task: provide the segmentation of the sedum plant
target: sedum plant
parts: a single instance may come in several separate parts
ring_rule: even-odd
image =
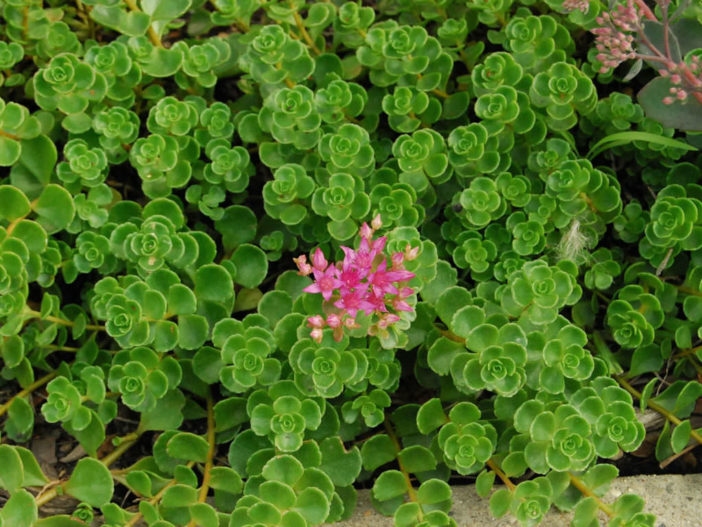
[[[313,527],[345,520],[353,514],[359,488],[367,488],[376,509],[400,527],[453,527],[451,482],[473,482],[496,518],[509,514],[522,526],[536,526],[552,508],[574,512],[573,527],[597,526],[602,512],[611,526],[654,527],[641,497],[625,494],[608,503],[603,497],[621,462],[648,440],[658,463],[672,463],[702,439],[690,420],[702,393],[702,264],[702,194],[698,130],[702,49],[699,10],[683,1],[591,3],[571,0],[401,1],[394,2],[218,0],[3,0],[0,23],[0,244],[0,525],[7,527],[77,527],[95,522],[111,527]],[[73,449],[56,476],[45,469],[28,447],[41,434]],[[647,431],[639,418],[646,408],[663,416],[662,429]],[[636,75],[645,61],[659,72],[646,86]],[[633,71],[617,68],[632,59]]]

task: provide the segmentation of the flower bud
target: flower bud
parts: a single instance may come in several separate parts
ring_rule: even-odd
[[[315,342],[320,343],[321,343],[323,334],[321,329],[317,328],[315,328],[310,332],[310,336]]]

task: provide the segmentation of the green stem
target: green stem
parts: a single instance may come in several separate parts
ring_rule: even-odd
[[[108,469],[113,464],[130,448],[134,445],[145,431],[140,428],[138,428],[136,432],[125,437],[131,437],[124,441],[109,454],[100,460]]]
[[[648,400],[646,404],[653,410],[664,416],[667,420],[676,426],[680,425],[683,421],[665,408],[654,401]],[[622,376],[615,375],[614,377],[624,389],[628,391],[633,396],[640,400],[642,398],[642,394],[637,390],[626,380]],[[702,444],[702,435],[693,429],[689,435],[698,442],[696,443]]]
[[[172,479],[169,483],[164,486],[158,493],[148,500],[148,503],[152,505],[156,505],[162,498],[168,489],[178,483],[177,479]],[[134,527],[139,521],[142,517],[142,512],[137,512],[123,527]],[[195,464],[191,460],[186,466],[190,468]]]
[[[124,442],[117,447],[113,452],[98,460],[107,468],[116,461],[130,448],[138,441],[138,438],[145,432],[140,428],[133,434],[135,438]],[[43,494],[41,494],[34,500],[38,508],[45,505],[64,493],[67,481],[60,482],[50,490]]]
[[[149,38],[154,45],[158,47],[163,47],[163,44],[161,38],[155,30],[151,24],[150,24],[147,31]],[[135,0],[125,0],[125,2],[131,11],[137,12],[141,12],[141,10],[138,6]]]
[[[297,27],[302,37],[310,48],[316,55],[320,55],[321,52],[312,39],[305,27],[304,22],[295,8],[294,4],[292,0],[289,1],[290,7],[294,9],[293,12],[293,16]]]
[[[695,296],[702,296],[702,292],[699,291],[685,286],[673,286],[675,287],[682,293],[689,294]]]
[[[75,326],[75,322],[57,317],[53,316],[48,316],[42,317],[42,314],[40,312],[30,309],[26,309],[23,313],[31,317],[66,326],[71,327]],[[86,329],[98,331],[105,331],[105,326],[88,324],[85,327]]]
[[[611,518],[615,516],[614,509],[608,504],[604,502],[595,494],[592,491],[582,480],[573,474],[569,472],[569,477],[573,486],[577,488],[584,496],[592,498],[595,502],[600,510],[602,510],[605,514]]]
[[[616,359],[599,332],[595,331],[591,337],[597,351],[597,355],[607,363],[610,373],[615,375],[623,373],[623,369]]]
[[[491,457],[486,463],[489,468],[496,474],[509,490],[510,492],[514,492],[516,486],[504,472],[500,468],[495,461]]]
[[[33,392],[33,391],[47,383],[57,376],[58,372],[54,371],[42,377],[27,387],[16,394],[0,407],[0,416],[4,415],[9,409],[12,404],[16,398],[24,397]]]
[[[398,456],[397,460],[400,472],[403,474],[408,491],[409,499],[413,502],[417,502],[418,500],[416,492],[413,486],[408,472],[401,459]],[[384,425],[387,433],[391,440],[395,448],[398,453],[402,450],[401,446],[393,428],[387,416],[384,421]],[[422,520],[421,513],[420,514],[420,521]]]
[[[205,503],[210,486],[211,472],[214,465],[214,457],[216,449],[215,438],[216,440],[214,414],[213,407],[214,405],[211,393],[207,394],[207,440],[209,446],[203,471],[203,478],[199,493],[198,500],[199,503]],[[195,520],[191,520],[186,527],[197,527]]]

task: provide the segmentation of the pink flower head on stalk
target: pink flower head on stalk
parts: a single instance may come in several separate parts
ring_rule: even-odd
[[[407,300],[414,292],[406,283],[416,275],[404,268],[404,263],[417,257],[420,249],[407,246],[404,252],[394,253],[389,260],[383,252],[387,241],[386,237],[373,238],[374,233],[383,226],[379,214],[370,224],[364,223],[359,232],[361,239],[358,250],[343,246],[344,259],[334,264],[328,263],[321,249],[317,248],[311,258],[312,266],[308,263],[305,254],[294,259],[301,275],[313,275],[315,282],[304,288],[305,292],[322,294],[325,301],[326,320],[322,315],[309,316],[307,325],[311,328],[311,337],[318,342],[322,341],[324,327],[331,329],[335,340],[341,341],[344,329],[354,329],[360,327],[355,319],[359,311],[376,319],[369,329],[369,335],[382,334],[393,324],[400,320],[398,312],[414,310]]]
[[[670,52],[668,14],[670,0],[656,0],[662,16],[661,22],[644,0],[626,0],[626,4],[620,4],[612,13],[604,12],[596,19],[599,26],[590,30],[596,37],[597,58],[603,65],[599,72],[604,73],[630,59],[636,59],[659,63],[658,72],[662,77],[670,79],[669,94],[662,99],[663,104],[668,105],[678,102],[686,102],[690,95],[702,105],[702,69],[699,55],[693,55],[681,61],[673,58]],[[663,46],[653,43],[645,33],[642,19],[662,24],[664,33]],[[648,50],[644,55],[635,51],[634,44],[637,40],[642,49]]]
[[[595,28],[590,31],[596,35],[596,48],[599,52],[596,58],[603,64],[600,73],[606,73],[611,68],[615,68],[627,60],[637,58],[633,48],[634,36],[628,33],[636,30],[641,27],[641,16],[633,0],[627,0],[626,6],[621,4],[617,6],[617,10],[613,13],[603,12],[596,20],[600,27]]]
[[[587,14],[589,10],[589,0],[564,0],[562,4],[563,9],[568,12],[572,12],[577,10],[585,14]]]

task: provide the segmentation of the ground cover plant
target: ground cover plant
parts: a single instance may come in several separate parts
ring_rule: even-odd
[[[652,441],[652,456],[665,465],[702,443],[701,431],[691,419],[702,390],[702,91],[702,11],[695,1],[380,0],[376,2],[281,0],[0,0],[0,506],[0,526],[311,527],[349,518],[360,486],[370,488],[374,505],[401,527],[452,527],[450,482],[473,481],[497,518],[510,513],[526,526],[537,525],[551,507],[575,511],[574,527],[594,527],[603,513],[613,527],[651,527],[655,522],[637,495],[601,498],[618,472],[616,460]],[[37,445],[48,438],[72,451],[47,467]],[[663,416],[663,429],[647,431],[639,417],[647,409]]]

